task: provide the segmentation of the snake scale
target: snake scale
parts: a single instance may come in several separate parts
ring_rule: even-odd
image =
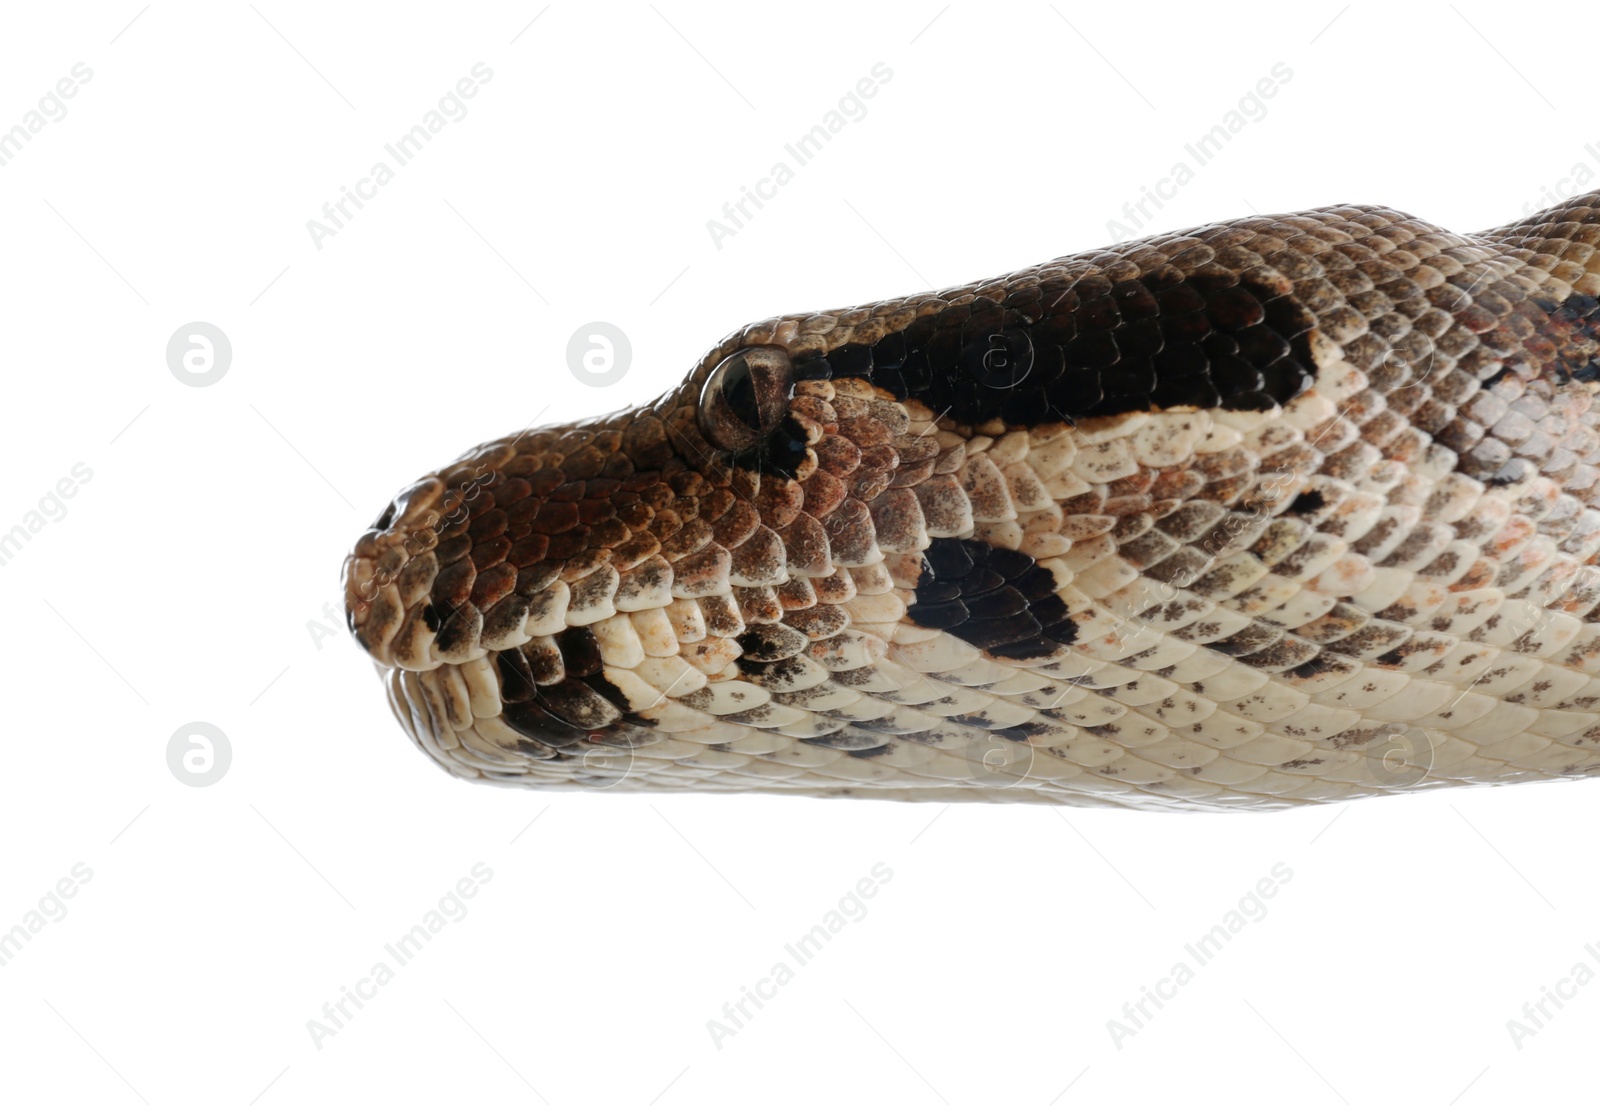
[[[457,777],[542,788],[722,791],[926,800],[1020,801],[1162,809],[1267,808],[1448,785],[1573,778],[1600,771],[1600,385],[1600,193],[1506,226],[1464,237],[1385,207],[1345,206],[1219,223],[1071,256],[984,282],[842,310],[781,317],[746,326],[713,348],[679,387],[651,405],[571,426],[531,429],[482,445],[400,493],[355,545],[343,568],[348,626],[381,671],[393,712],[420,748]]]

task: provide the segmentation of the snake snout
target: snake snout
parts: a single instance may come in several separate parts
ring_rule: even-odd
[[[396,496],[377,517],[371,528],[358,539],[342,568],[347,626],[364,649],[378,662],[393,666],[392,645],[409,611],[426,595],[428,583],[418,583],[428,570],[427,561],[421,558],[435,547],[443,516],[439,508],[445,494],[445,485],[438,477],[428,477]]]
[[[658,513],[668,520],[705,481],[679,465],[675,486],[656,473],[637,474],[632,461],[666,439],[657,420],[617,417],[632,433],[593,427],[536,429],[483,446],[407,489],[385,507],[345,560],[343,578],[348,625],[383,676],[392,709],[417,744],[447,770],[464,777],[514,781],[534,777],[548,785],[606,786],[621,780],[633,764],[632,751],[658,739],[629,715],[666,697],[634,672],[642,670],[667,687],[689,667],[676,661],[679,644],[665,613],[675,578],[649,526]],[[710,527],[696,521],[677,542],[709,543]],[[711,560],[700,575],[725,578],[728,568]]]

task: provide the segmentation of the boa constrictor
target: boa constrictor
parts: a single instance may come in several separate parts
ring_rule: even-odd
[[[966,287],[750,324],[715,346],[677,388],[653,404],[574,426],[532,429],[484,444],[402,492],[357,542],[343,569],[349,627],[383,674],[391,707],[415,742],[445,769],[467,779],[549,788],[738,791],[919,800],[1005,800],[1175,809],[1284,806],[1441,785],[1557,779],[1600,771],[1600,425],[1600,193],[1488,232],[1460,236],[1385,207],[1347,206],[1236,220],[1072,256]]]

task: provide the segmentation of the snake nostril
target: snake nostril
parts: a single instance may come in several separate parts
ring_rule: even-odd
[[[372,525],[372,529],[380,532],[388,529],[394,521],[397,511],[397,504],[392,500]]]

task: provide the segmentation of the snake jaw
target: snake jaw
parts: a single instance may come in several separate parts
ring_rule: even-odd
[[[1063,260],[963,289],[750,325],[712,350],[679,389],[655,404],[573,427],[535,429],[482,446],[403,492],[357,542],[343,569],[349,625],[382,672],[396,717],[434,761],[464,779],[557,789],[716,790],[940,800],[1010,800],[1161,808],[1274,807],[1445,784],[1570,776],[1600,772],[1600,433],[1592,406],[1600,368],[1600,194],[1508,229],[1462,238],[1390,210],[1346,207],[1218,225]]]

